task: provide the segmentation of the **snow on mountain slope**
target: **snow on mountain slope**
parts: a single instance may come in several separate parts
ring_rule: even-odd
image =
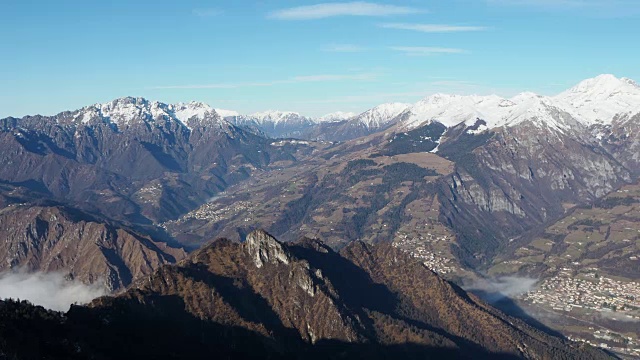
[[[399,103],[382,104],[360,114],[337,112],[313,119],[295,112],[273,111],[260,112],[250,115],[241,115],[232,110],[215,109],[201,102],[182,103],[171,105],[142,98],[125,97],[105,103],[88,106],[72,114],[74,121],[85,123],[96,121],[116,124],[119,128],[130,126],[135,121],[154,123],[159,119],[176,122],[188,128],[193,124],[208,123],[220,123],[224,117],[233,117],[233,124],[272,129],[275,135],[295,135],[319,123],[349,120],[350,125],[363,127],[367,129],[378,129],[395,120],[400,122],[402,128],[411,129],[436,121],[450,127],[463,123],[471,127],[479,118],[487,123],[486,128],[491,128],[515,126],[527,122],[535,126],[564,131],[577,127],[586,127],[596,124],[610,125],[614,119],[628,119],[640,112],[640,87],[632,80],[605,74],[581,82],[573,88],[553,97],[540,96],[533,93],[523,93],[508,99],[494,95],[484,96],[473,95],[469,96],[437,94],[428,97],[412,105]]]
[[[478,119],[485,120],[487,128],[509,127],[528,122],[537,127],[543,127],[563,131],[567,131],[576,127],[584,127],[596,124],[609,124],[617,116],[640,114],[640,87],[632,80],[623,78],[619,79],[612,75],[601,75],[596,78],[585,80],[573,88],[553,97],[548,97],[526,92],[507,99],[495,95],[485,96],[473,95],[469,96],[437,94],[428,97],[411,106],[403,116],[403,127],[410,129],[435,121],[450,127],[463,123],[471,127]]]
[[[434,94],[418,102],[409,108],[404,116],[404,123],[407,128],[414,128],[432,121],[437,121],[448,127],[454,126],[463,122],[469,125],[473,125],[478,118],[485,120],[489,118],[495,118],[499,116],[498,113],[503,111],[502,104],[509,106],[516,105],[513,103],[504,102],[504,99],[494,95],[490,96],[469,96],[438,94]]]
[[[179,120],[184,124],[188,124],[191,119],[203,120],[208,119],[214,120],[216,122],[220,120],[220,118],[214,109],[208,105],[200,102],[192,102],[188,103],[180,103],[173,105],[168,105],[169,115],[173,112],[174,117]]]
[[[328,114],[327,114],[316,119],[314,120],[318,123],[331,122],[337,122],[347,120],[356,116],[358,114],[351,112],[343,112],[340,111]]]
[[[350,121],[360,123],[367,128],[378,128],[387,124],[410,107],[410,104],[398,103],[388,103],[377,106],[358,115]]]
[[[272,138],[293,137],[300,137],[304,131],[312,127],[317,124],[310,118],[306,117],[294,112],[270,111],[260,112],[249,115],[243,115],[230,117],[229,119],[234,125],[249,128],[260,132]]]
[[[502,126],[511,127],[525,122],[529,122],[539,128],[549,128],[561,131],[567,131],[579,127],[581,124],[569,113],[560,105],[555,102],[551,98],[531,93],[522,93],[506,101],[501,102],[500,111],[495,112],[494,123],[488,122],[488,126],[493,128]]]
[[[640,86],[630,79],[624,78],[618,78],[609,74],[605,74],[594,78],[585,80],[574,87],[554,97],[554,100],[565,103],[568,109],[573,112],[579,120],[589,125],[596,124],[610,124],[613,119],[616,115],[632,115],[640,113]]]
[[[241,115],[237,112],[238,111],[215,108],[214,110],[223,118],[230,117],[236,117]]]
[[[276,111],[270,110],[263,112],[259,112],[246,116],[246,117],[251,119],[255,121],[259,124],[270,123],[277,125],[283,123],[314,123],[310,118],[300,115],[299,113],[286,111]]]
[[[88,106],[78,110],[74,116],[74,120],[79,121],[86,124],[92,121],[97,121],[114,124],[121,128],[133,125],[137,121],[142,121],[148,123],[154,123],[159,119],[178,122],[181,125],[190,129],[190,124],[195,121],[201,122],[206,121],[212,124],[217,124],[223,121],[210,106],[200,102],[180,103],[174,105],[162,103],[157,101],[150,101],[143,98],[126,97],[113,100],[110,102]]]

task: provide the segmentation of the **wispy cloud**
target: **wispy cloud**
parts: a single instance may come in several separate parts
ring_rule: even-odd
[[[403,52],[407,55],[412,56],[422,56],[444,54],[460,54],[469,53],[466,50],[457,48],[437,47],[414,47],[399,46],[389,48],[395,51]]]
[[[349,53],[362,52],[366,50],[367,49],[361,46],[350,44],[331,44],[322,48],[323,51],[328,52],[338,52]]]
[[[268,16],[269,18],[283,20],[303,20],[320,19],[339,16],[381,16],[404,15],[425,12],[422,10],[410,7],[403,6],[379,4],[367,2],[344,2],[342,3],[322,3],[313,5],[288,8],[272,12]]]
[[[222,14],[222,10],[210,8],[206,9],[195,9],[191,12],[196,16],[205,18],[206,17],[213,17]]]
[[[440,24],[420,24],[398,23],[386,23],[379,26],[383,28],[394,29],[409,30],[422,32],[429,33],[439,33],[462,32],[471,32],[484,31],[489,28],[482,26],[463,26]]]
[[[362,73],[360,74],[327,74],[311,75],[297,76],[282,80],[277,80],[266,82],[225,83],[202,84],[182,85],[156,86],[150,87],[150,89],[160,90],[167,89],[229,89],[240,88],[261,87],[265,87],[283,84],[308,83],[315,82],[334,82],[351,80],[352,81],[374,81],[379,75],[372,73]]]

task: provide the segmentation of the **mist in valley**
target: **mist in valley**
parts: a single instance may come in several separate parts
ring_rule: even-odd
[[[70,280],[66,279],[64,274],[60,273],[45,273],[39,272],[33,273],[29,273],[25,271],[13,271],[0,274],[0,299],[10,298],[14,299],[27,300],[36,305],[39,305],[52,310],[61,311],[67,311],[72,304],[85,304],[98,297],[109,294],[106,289],[99,281],[93,284],[88,285],[76,280]]]

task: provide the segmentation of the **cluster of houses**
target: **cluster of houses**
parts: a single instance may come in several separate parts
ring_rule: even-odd
[[[431,270],[441,275],[447,274],[456,271],[456,267],[453,266],[450,259],[446,257],[441,253],[435,253],[427,248],[425,244],[441,241],[450,241],[447,236],[441,236],[429,233],[419,236],[413,236],[403,233],[399,233],[393,243],[394,247],[402,249],[408,252],[414,257],[420,259]]]
[[[537,304],[545,305],[559,311],[570,311],[575,308],[582,308],[608,312],[617,312],[618,316],[633,320],[640,320],[640,283],[631,281],[625,282],[598,275],[596,269],[591,269],[586,273],[576,276],[573,270],[564,267],[556,276],[547,279],[536,289],[526,294],[524,300]]]

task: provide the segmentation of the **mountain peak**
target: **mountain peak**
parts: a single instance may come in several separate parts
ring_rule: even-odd
[[[358,114],[351,112],[346,112],[338,111],[336,112],[330,113],[322,116],[316,119],[316,121],[320,123],[325,122],[336,122],[346,120],[352,118]]]
[[[264,122],[272,123],[275,125],[282,123],[306,123],[311,124],[312,120],[296,112],[289,111],[285,111],[267,110],[268,111],[258,112],[250,115],[247,117],[253,119],[260,123],[266,123]]]
[[[141,97],[134,97],[128,96],[115,99],[105,103],[100,103],[85,107],[76,112],[74,119],[86,124],[95,121],[114,124],[120,127],[126,127],[138,122],[154,123],[159,119],[164,119],[168,121],[174,121],[185,127],[189,128],[189,122],[196,120],[201,122],[206,120],[209,123],[218,123],[220,119],[213,108],[202,102],[193,101],[186,103],[178,103],[173,105],[167,104],[157,101],[151,101]]]
[[[632,79],[624,77],[619,80],[621,80],[626,83],[635,87],[640,88],[640,84],[639,86],[638,83]]]
[[[579,93],[604,94],[619,90],[623,90],[626,88],[633,87],[637,88],[637,84],[632,80],[625,78],[618,78],[611,74],[604,74],[588,79],[582,81],[562,94]]]
[[[193,121],[199,121],[210,120],[211,123],[217,123],[221,120],[218,114],[210,105],[200,102],[192,101],[188,103],[180,103],[168,106],[168,113],[184,124],[186,125]]]
[[[284,245],[277,240],[272,236],[263,230],[256,230],[248,235],[245,242],[245,248],[248,253],[253,259],[256,266],[260,268],[269,263],[276,264],[280,263],[289,264],[290,262],[290,257],[289,252],[285,249]]]
[[[272,119],[285,117],[290,116],[300,116],[300,114],[295,112],[289,111],[270,110],[266,110],[266,111],[257,112],[251,115],[252,116],[257,118],[268,119],[266,118]]]
[[[386,125],[411,106],[410,104],[400,103],[385,103],[368,110],[354,118],[353,121],[355,121],[362,124],[368,128],[379,128]]]
[[[148,102],[150,101],[145,98],[141,97],[126,96],[124,97],[116,98],[109,102],[101,104],[95,104],[98,105],[104,105],[111,104],[112,106],[121,105],[142,105],[150,103]]]
[[[212,107],[202,102],[195,101],[191,101],[186,103],[180,102],[172,106],[178,107],[189,108],[205,108],[212,111]]]
[[[618,78],[610,74],[604,74],[593,78],[585,80],[568,90],[555,97],[555,99],[565,103],[579,120],[588,124],[605,123],[610,123],[616,115],[631,115],[640,112],[640,88],[633,80],[626,78]]]

